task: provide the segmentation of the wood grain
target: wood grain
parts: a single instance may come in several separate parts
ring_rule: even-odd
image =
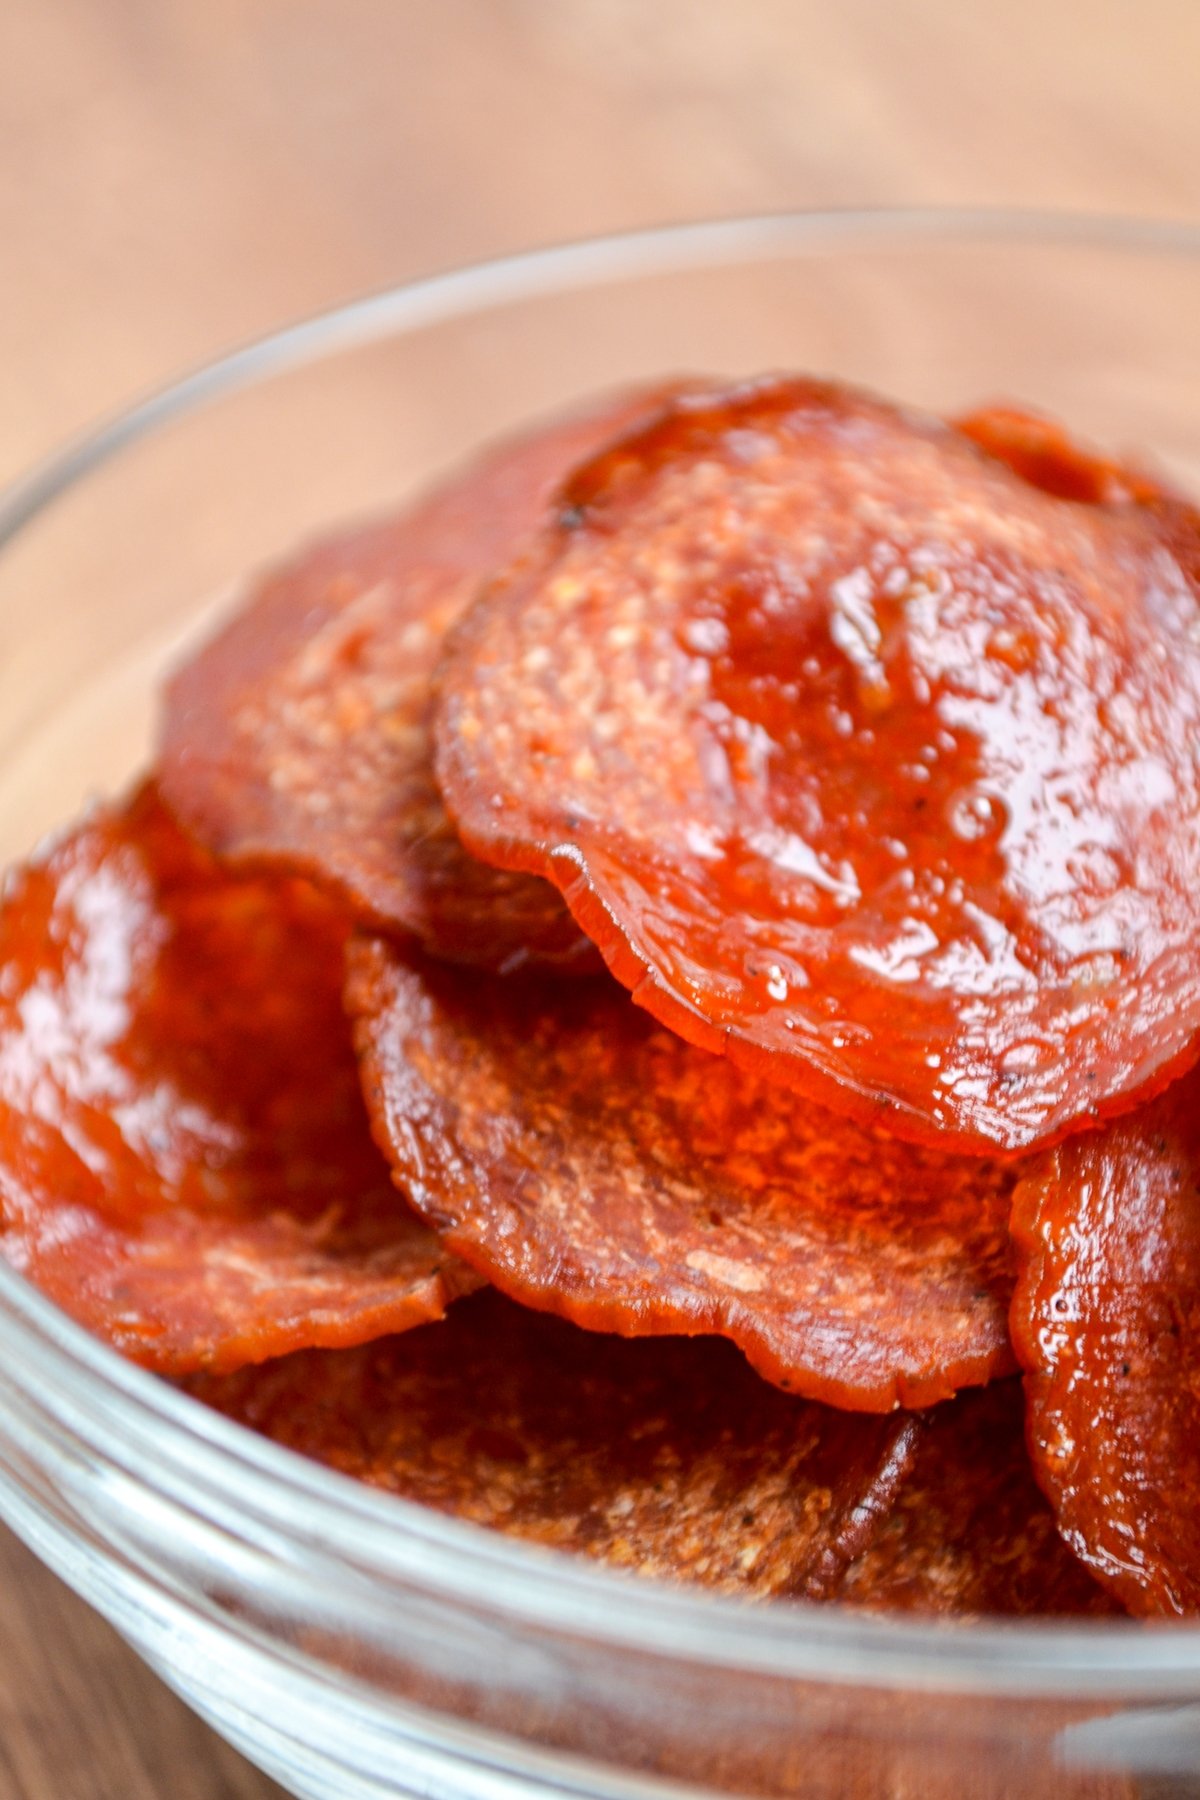
[[[111,1628],[56,1579],[10,1534],[0,1531],[0,1794],[7,1800],[191,1800],[270,1800],[282,1791],[226,1745],[151,1675]]]
[[[1030,205],[1194,216],[1200,163],[1200,8],[1185,0],[1101,9],[1091,0],[1009,0],[1003,8],[951,0],[743,0],[736,6],[677,0],[270,0],[9,0],[0,10],[0,371],[0,480],[125,399],[234,341],[374,285],[508,247],[674,217],[787,206],[900,201]],[[277,1791],[190,1717],[104,1626],[10,1539],[0,1537],[0,1797],[15,1800],[258,1800]]]

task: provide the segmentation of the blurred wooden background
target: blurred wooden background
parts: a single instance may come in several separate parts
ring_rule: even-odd
[[[0,482],[126,399],[234,342],[362,290],[503,249],[665,219],[790,206],[901,202],[1026,205],[1190,217],[1200,215],[1200,7],[1192,0],[1144,0],[1138,7],[1087,0],[837,0],[436,0],[0,0]],[[277,1791],[210,1735],[16,1543],[0,1534],[0,1800],[258,1800]]]

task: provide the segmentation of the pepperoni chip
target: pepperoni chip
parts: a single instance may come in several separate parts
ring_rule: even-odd
[[[1162,487],[1144,474],[1077,444],[1059,422],[1020,408],[991,405],[954,420],[954,427],[986,452],[1006,464],[1026,482],[1062,498],[1096,505],[1149,504],[1165,496]]]
[[[1077,1553],[1132,1611],[1141,1614],[1195,1614],[1200,1607],[1200,1076],[1195,1072],[1143,1111],[1049,1153],[1016,1190],[1013,1223],[1021,1271],[1012,1313],[1014,1341],[1026,1374],[1029,1442],[1036,1474],[1056,1510],[1062,1532]]]
[[[227,1378],[200,1377],[188,1383],[191,1393],[286,1446],[405,1498],[539,1544],[581,1553],[631,1572],[755,1595],[827,1597],[886,1516],[909,1467],[921,1425],[911,1417],[855,1417],[786,1396],[759,1381],[723,1343],[674,1340],[638,1344],[582,1332],[489,1293],[458,1305],[445,1323],[347,1352],[307,1352]]]
[[[348,991],[371,1116],[401,1188],[452,1249],[512,1297],[599,1331],[727,1335],[768,1380],[830,1404],[868,1411],[927,1404],[1014,1367],[1008,1339],[1010,1166],[913,1147],[873,1132],[686,1043],[642,1013],[606,976],[564,988],[544,978],[490,978],[406,960],[383,940],[365,940],[350,949]]]
[[[1200,514],[1184,496],[1140,467],[1115,462],[1095,451],[1078,445],[1058,422],[1012,407],[988,407],[955,420],[955,428],[1033,485],[1064,498],[1107,507],[1136,506],[1153,515],[1155,531],[1196,588],[1200,588]]]
[[[808,1096],[908,1138],[978,1152],[1047,1143],[1164,1085],[1200,1052],[1200,628],[1190,560],[1174,553],[1182,526],[1145,507],[1084,505],[1038,490],[950,427],[841,388],[794,378],[678,398],[570,477],[553,523],[464,619],[443,672],[438,769],[448,805],[470,850],[500,865],[550,877],[635,999],[693,1042],[784,1078]]]
[[[1007,1380],[923,1414],[868,1419],[785,1396],[758,1380],[725,1344],[680,1338],[641,1343],[588,1334],[487,1292],[457,1306],[444,1324],[345,1352],[310,1351],[227,1377],[196,1376],[186,1383],[191,1394],[280,1443],[386,1491],[525,1540],[580,1553],[640,1574],[762,1596],[835,1599],[853,1606],[946,1614],[1102,1614],[1120,1611],[1065,1547],[1029,1472],[1023,1448],[1021,1384]]]
[[[253,865],[276,866],[333,887],[352,907],[383,927],[411,931],[430,951],[456,961],[502,967],[527,956],[551,964],[589,963],[592,954],[549,884],[484,867],[466,855],[446,815],[432,772],[430,677],[447,630],[471,599],[481,579],[506,561],[539,522],[563,471],[652,404],[648,394],[625,395],[498,446],[397,518],[329,539],[267,577],[248,603],[168,686],[160,777],[163,796],[190,830],[220,854]]]
[[[368,1131],[340,998],[344,920],[305,884],[229,878],[183,837],[147,786],[121,811],[99,811],[38,864],[11,875],[0,910],[0,1254],[81,1322],[136,1360],[164,1372],[230,1368],[307,1345],[350,1345],[439,1316],[451,1297],[478,1283],[400,1203]]]
[[[946,1616],[1114,1614],[1122,1610],[1067,1548],[1056,1528],[1054,1516],[1033,1479],[1024,1440],[1024,1407],[1021,1383],[1007,1379],[966,1394],[926,1415],[912,1468],[866,1548],[849,1568],[837,1594],[842,1601],[879,1610],[935,1613]]]

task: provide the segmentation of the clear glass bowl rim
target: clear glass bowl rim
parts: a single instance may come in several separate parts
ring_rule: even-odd
[[[637,1580],[559,1553],[536,1549],[367,1488],[235,1425],[117,1355],[79,1327],[6,1266],[0,1263],[0,1369],[33,1375],[106,1424],[126,1420],[135,1437],[154,1433],[156,1455],[203,1471],[207,1484],[251,1508],[299,1550],[420,1583],[428,1593],[488,1598],[489,1610],[530,1627],[587,1636],[606,1645],[742,1673],[967,1693],[1092,1696],[1193,1691],[1200,1682],[1200,1628],[1186,1625],[904,1622],[791,1603],[749,1605]],[[647,228],[509,255],[375,292],[276,331],[192,372],[73,442],[0,494],[0,552],[95,470],[180,417],[238,390],[351,349],[513,303],[637,277],[854,248],[913,249],[940,244],[1086,249],[1200,259],[1200,225],[1182,221],[1003,209],[876,208],[770,213]]]

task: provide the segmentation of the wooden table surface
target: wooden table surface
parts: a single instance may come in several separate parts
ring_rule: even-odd
[[[1190,217],[1200,215],[1200,7],[1190,0],[1103,7],[1090,0],[1008,0],[1003,7],[952,0],[737,0],[437,0],[5,0],[0,7],[0,375],[0,482],[88,422],[180,368],[285,319],[406,276],[515,246],[669,218],[790,206],[909,201],[1032,205]],[[184,1711],[104,1625],[0,1532],[0,1800],[259,1800],[278,1791]]]

